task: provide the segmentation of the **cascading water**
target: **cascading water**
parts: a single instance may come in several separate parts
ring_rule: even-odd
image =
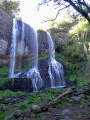
[[[24,43],[25,31],[25,24],[26,23],[22,22],[22,26],[21,30],[22,28],[21,33],[21,39],[18,43],[18,47],[19,51],[18,49],[19,61],[19,68],[21,68],[22,62],[22,58],[24,54],[24,45],[25,47]]]
[[[57,87],[64,87],[65,86],[64,75],[63,68],[62,64],[61,64],[55,60],[55,50],[53,42],[51,37],[49,33],[47,33],[48,42],[49,46],[49,52],[50,56],[49,67],[48,73],[49,73],[51,85],[52,88]]]
[[[61,64],[55,60],[55,51],[53,42],[51,37],[49,33],[47,33],[47,37],[46,38],[48,41],[49,50],[50,58],[49,62],[47,66],[50,68],[46,67],[48,69],[48,73],[46,70],[45,75],[46,76],[50,79],[49,84],[49,86],[47,80],[46,78],[44,79],[42,74],[41,69],[39,74],[38,63],[38,36],[37,31],[36,31],[30,26],[25,23],[22,22],[15,19],[13,19],[13,23],[12,40],[11,48],[10,63],[10,78],[26,78],[31,81],[31,82],[33,86],[33,90],[36,91],[41,90],[39,89],[43,87],[44,84],[44,87],[53,87],[51,88],[58,87],[63,87],[65,86],[64,77],[63,67],[62,64]],[[27,70],[19,71],[21,72],[14,73],[15,66],[19,68],[18,63],[16,65],[15,62],[23,62],[21,60],[23,56],[29,56],[27,61],[25,61],[25,63],[28,67]],[[30,67],[28,63],[32,62],[30,61],[33,61],[33,65],[32,68]],[[17,45],[16,47],[16,43],[17,41]],[[16,61],[15,60],[16,57]],[[42,76],[42,78],[40,77]],[[43,78],[43,80],[41,79]],[[40,75],[41,73],[41,76]]]
[[[38,36],[37,31],[36,31],[33,29],[32,29],[34,36],[33,35],[34,39],[33,51],[35,55],[35,63],[33,68],[28,71],[26,75],[28,79],[29,77],[32,81],[34,91],[38,91],[41,87],[42,89],[43,83],[43,82],[41,78],[40,74],[38,70]]]
[[[33,67],[25,71],[20,72],[15,74],[14,77],[17,78],[29,78],[32,82],[33,87],[34,91],[36,91],[40,89],[40,87],[41,89],[43,85],[42,78],[41,80],[40,74],[38,70],[38,36],[37,31],[36,31],[30,26],[24,26],[26,27],[22,26],[22,32],[24,32],[25,31],[26,35],[25,41],[26,39],[26,41],[28,50],[28,54],[31,54],[32,52],[33,59],[33,63],[34,61],[33,66]],[[22,45],[21,48],[19,44],[18,43],[18,47],[19,49],[18,51],[19,57],[24,53],[22,53]],[[24,35],[20,37],[23,39],[19,42],[23,43],[26,42],[23,40],[25,35]],[[24,44],[23,47],[24,49]],[[26,29],[26,32],[25,30]],[[21,55],[20,54],[21,52]]]
[[[10,54],[10,71],[9,76],[11,79],[14,75],[15,62],[16,50],[16,42],[18,29],[17,22],[17,21],[14,17],[13,21],[13,25],[12,36],[12,40]]]

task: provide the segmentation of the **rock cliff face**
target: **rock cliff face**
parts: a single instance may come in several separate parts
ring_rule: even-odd
[[[11,19],[9,15],[4,12],[4,11],[0,9],[0,55],[5,55],[9,54],[9,50],[8,52],[10,46],[9,41],[11,41]]]
[[[5,66],[9,65],[10,57],[10,50],[12,35],[12,21],[9,15],[6,13],[1,9],[0,10],[0,66],[6,65]],[[32,44],[33,44],[32,32],[30,26],[28,24],[24,23],[25,27],[24,25],[25,29],[24,27],[24,35],[25,33],[23,43],[22,45],[22,31],[23,33],[22,29],[22,25],[23,25],[22,21],[18,20],[17,22],[18,26],[18,31],[17,46],[16,54],[17,56],[17,60],[16,58],[17,64],[15,65],[18,65],[18,61],[20,61],[19,57],[21,54],[23,49],[24,52],[22,56],[22,60],[24,65],[28,60],[29,62],[31,58],[32,60],[33,52],[32,54],[33,49],[31,45]],[[43,56],[44,55],[48,53],[48,48],[47,35],[45,31],[38,30],[40,31],[38,31],[39,45],[39,54]]]
[[[10,47],[11,35],[11,19],[9,15],[5,13],[1,8],[0,11],[0,65],[4,64],[8,64],[9,60],[9,55],[8,57],[10,50],[9,52],[10,48],[9,50]]]
[[[45,31],[40,30],[38,31],[39,45],[39,55],[42,56],[43,56],[48,53],[48,49],[49,47],[48,43],[47,34]]]

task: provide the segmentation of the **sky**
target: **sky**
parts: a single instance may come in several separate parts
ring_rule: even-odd
[[[39,12],[37,8],[38,2],[39,4],[41,0],[13,0],[16,1],[20,1],[20,12],[19,17],[23,19],[21,20],[27,23],[33,27],[33,28],[38,29],[42,28],[46,30],[48,26],[49,22],[43,23],[44,20],[48,18],[54,18],[56,13],[55,9],[53,12],[52,7],[53,4],[51,2],[50,7],[46,5],[40,7]]]
[[[52,3],[51,1],[49,6],[45,5],[43,5],[41,6],[39,12],[37,9],[38,2],[39,3],[43,0],[12,0],[15,1],[20,1],[20,12],[19,17],[23,19],[21,20],[32,26],[33,28],[38,29],[42,28],[46,30],[47,29],[49,24],[51,23],[49,22],[44,23],[42,22],[48,18],[55,18],[55,16],[57,12],[57,10],[53,9],[53,1]],[[62,11],[58,18],[59,20],[65,16],[66,11],[64,11],[66,10]],[[90,0],[84,0],[88,2]],[[72,11],[74,10],[72,7]]]
[[[46,6],[43,6],[43,9],[42,6],[38,12],[37,6],[38,4],[41,0],[19,0],[20,1],[20,10],[19,17],[23,19],[21,20],[27,23],[36,29],[42,28],[44,26],[41,24],[43,20],[47,17],[48,12],[50,8]],[[14,0],[14,1],[18,1],[18,0]]]

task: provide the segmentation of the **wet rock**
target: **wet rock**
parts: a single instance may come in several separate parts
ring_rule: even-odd
[[[90,107],[90,103],[88,103],[87,106]]]
[[[31,112],[30,109],[28,109],[24,111],[23,114],[24,118],[29,118],[31,116]]]
[[[79,96],[72,96],[71,99],[76,102],[77,102],[82,98]]]
[[[74,100],[68,98],[66,99],[67,101],[72,103],[73,101]]]
[[[86,106],[85,102],[84,104],[83,102],[80,106],[80,108],[85,108]]]
[[[42,30],[38,30],[39,44],[39,55],[42,56],[43,56],[49,52],[49,49],[47,36],[47,32],[46,32]]]
[[[17,120],[24,120],[24,119],[20,117],[20,118],[15,119]]]
[[[34,105],[31,107],[31,111],[35,113],[40,113],[41,111],[41,107],[38,105]]]
[[[6,120],[13,120],[13,118],[9,118]]]
[[[21,110],[17,110],[14,115],[15,118],[19,118],[21,116],[22,112]]]
[[[62,112],[62,114],[71,114],[71,111],[68,109],[64,109]]]
[[[27,78],[15,78],[14,81],[13,90],[16,91],[20,91],[18,90],[26,92],[29,93],[27,92],[32,92],[33,90],[32,82],[31,79]]]
[[[81,95],[78,96],[82,98],[84,99],[85,97],[85,95],[81,94]]]
[[[16,103],[17,101],[17,99],[13,98],[7,98],[1,103],[7,104],[12,103]]]
[[[81,117],[81,115],[79,115],[76,117],[80,119]]]

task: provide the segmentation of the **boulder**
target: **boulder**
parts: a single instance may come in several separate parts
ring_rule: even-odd
[[[21,110],[17,110],[14,115],[15,118],[19,118],[22,114],[22,111]]]
[[[24,111],[23,114],[24,118],[30,118],[31,114],[31,113],[30,109],[28,109]]]
[[[41,111],[41,107],[38,105],[35,105],[31,106],[31,111],[35,113],[40,113]]]

